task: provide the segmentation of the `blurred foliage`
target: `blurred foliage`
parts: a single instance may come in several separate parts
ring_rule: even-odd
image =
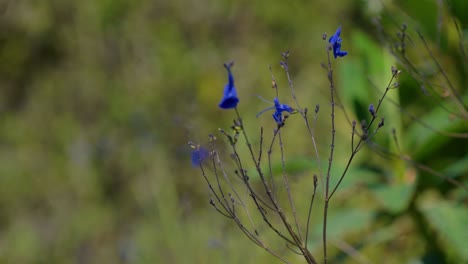
[[[329,138],[327,75],[319,64],[327,59],[322,33],[332,34],[338,25],[343,25],[343,49],[350,53],[335,68],[339,94],[351,117],[359,120],[366,117],[368,104],[375,103],[389,79],[391,64],[404,65],[403,61],[387,52],[396,44],[395,36],[403,22],[412,30],[408,55],[429,83],[441,81],[441,75],[426,53],[414,29],[421,31],[466,104],[468,81],[466,52],[468,20],[467,1],[363,1],[273,1],[155,0],[119,1],[1,0],[0,9],[0,263],[274,263],[275,259],[260,249],[254,248],[236,227],[218,215],[208,204],[208,191],[197,169],[190,167],[190,150],[185,144],[189,140],[205,143],[208,134],[228,125],[235,115],[216,108],[225,82],[224,61],[235,60],[234,72],[241,102],[239,106],[255,145],[260,138],[255,128],[262,124],[267,132],[273,127],[269,114],[256,119],[254,114],[267,106],[256,97],[274,98],[268,65],[272,65],[284,103],[291,103],[286,79],[277,62],[282,51],[291,50],[290,70],[302,103],[312,110],[317,103],[322,106],[317,132],[320,153],[327,153]],[[343,243],[355,248],[369,259],[378,262],[384,259],[389,263],[457,263],[468,261],[466,223],[467,192],[402,159],[381,157],[369,149],[360,154],[340,189],[330,217],[334,261],[342,263],[360,263],[343,252]],[[402,153],[439,172],[465,183],[468,176],[467,140],[435,134],[434,130],[461,133],[468,132],[468,120],[448,113],[458,111],[447,97],[424,96],[420,80],[404,71],[400,79],[401,86],[390,97],[399,107],[387,102],[383,109],[387,124],[375,141],[393,152],[397,151],[390,128],[396,128]],[[307,163],[313,152],[294,132],[304,126],[292,116],[289,121],[286,151],[292,162],[287,170],[294,175],[293,191],[297,194],[310,193],[310,180],[304,175],[315,168]],[[337,139],[343,150],[336,154],[337,172],[348,156],[350,127],[342,115],[339,119]],[[320,217],[315,215],[310,245],[320,254]],[[308,199],[297,199],[298,210],[307,211]],[[285,250],[285,254],[297,263],[301,258]],[[410,116],[418,117],[433,129],[422,126]],[[373,22],[380,16],[381,29]]]

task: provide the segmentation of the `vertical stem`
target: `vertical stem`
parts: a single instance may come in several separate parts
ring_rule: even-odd
[[[330,54],[330,49],[331,48],[327,47],[328,69],[328,77],[330,85],[331,105],[331,130],[332,134],[329,159],[327,172],[326,176],[325,191],[324,207],[323,241],[324,259],[324,263],[327,264],[327,220],[329,201],[329,189],[331,173],[331,169],[333,160],[334,149],[335,139],[335,108],[334,93],[333,70],[331,65]]]
[[[290,187],[288,177],[286,173],[285,166],[285,159],[284,152],[283,143],[281,135],[281,131],[279,129],[278,133],[279,143],[281,155],[282,168],[283,174],[283,178],[285,187],[288,197],[296,227],[299,238],[302,240],[302,236],[300,230],[298,222],[296,209],[290,189]]]

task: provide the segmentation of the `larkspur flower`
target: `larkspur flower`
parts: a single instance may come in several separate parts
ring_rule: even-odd
[[[265,112],[269,110],[275,109],[275,111],[272,115],[274,119],[278,124],[282,124],[283,121],[282,112],[295,113],[296,111],[295,109],[285,104],[280,104],[279,100],[276,96],[274,99],[274,106],[266,108],[257,114],[257,117]]]
[[[233,63],[228,63],[230,64],[224,64],[224,66],[228,72],[228,83],[225,85],[223,98],[219,104],[219,107],[223,109],[228,109],[235,108],[239,102],[239,98],[237,97],[237,93],[236,89],[234,85],[234,79],[231,70]]]
[[[338,57],[343,57],[347,55],[347,52],[345,51],[341,51],[341,45],[342,39],[340,38],[341,30],[341,25],[336,31],[334,35],[333,35],[329,38],[329,42],[332,46],[335,59]]]
[[[208,158],[209,154],[208,150],[205,148],[200,146],[200,147],[197,148],[192,150],[191,157],[191,161],[193,166],[200,166],[201,162],[207,158]]]

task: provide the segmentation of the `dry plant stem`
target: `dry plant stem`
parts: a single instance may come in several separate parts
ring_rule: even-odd
[[[311,127],[308,120],[307,116],[307,112],[302,109],[299,103],[295,94],[293,83],[289,71],[288,61],[288,57],[284,56],[284,61],[282,65],[284,69],[288,80],[288,84],[293,98],[296,104],[297,109],[303,118],[305,123],[312,142],[315,153],[316,160],[319,173],[319,177],[321,186],[323,187],[323,174],[321,166],[320,157],[318,151],[317,145],[315,139],[315,135],[314,130],[318,114],[318,105],[315,112],[314,117],[313,126]],[[309,209],[307,218],[306,231],[305,246],[307,250],[309,228],[313,202],[316,192],[316,184],[314,184],[314,188],[311,197]],[[324,192],[325,197],[325,188],[323,188]],[[272,77],[274,81],[274,78],[272,73]],[[313,182],[316,183],[316,181]]]
[[[435,96],[430,99],[435,102],[432,105],[440,107],[446,111],[446,112],[463,119],[467,118],[462,114],[447,108],[444,104],[442,104],[445,100],[432,86],[438,87],[442,87],[442,85],[431,83],[424,79],[427,78],[422,75],[410,61],[407,57],[400,58],[393,52],[391,52],[396,59],[398,63],[404,67],[406,71],[410,74],[413,79],[419,86],[423,92],[426,96],[433,95]],[[431,93],[426,89],[428,88],[430,89]]]
[[[262,158],[263,148],[263,125],[260,130],[260,141],[258,160],[256,166],[260,166]]]
[[[248,188],[252,198],[264,220],[268,225],[272,229],[282,238],[288,242],[296,246],[301,252],[304,257],[308,263],[316,264],[316,261],[310,252],[302,243],[300,238],[295,232],[289,223],[285,214],[274,197],[273,197],[272,193],[265,180],[263,173],[261,169],[257,164],[251,145],[249,141],[241,118],[237,108],[235,108],[239,124],[242,131],[253,160],[260,177],[262,181],[268,196],[274,207],[273,211],[277,213],[292,239],[292,241],[276,229],[266,217],[266,213],[263,208],[258,202],[259,198],[255,193],[248,181],[248,178],[243,167],[236,149],[234,146],[232,146],[237,163],[244,180],[244,183]],[[269,152],[270,154],[273,142],[278,130],[276,130],[270,148]]]
[[[272,189],[274,198],[276,199],[277,195],[275,182],[273,176],[271,168],[271,166],[269,166],[269,173]],[[276,97],[278,97],[278,88],[276,80],[273,74],[271,65],[270,64],[269,69],[271,74],[272,82],[272,87],[275,89]],[[268,153],[268,163],[271,164],[271,155],[272,147],[270,146]]]
[[[221,161],[218,154],[216,150],[216,146],[214,142],[215,141],[212,141],[210,146],[212,150],[212,164],[217,184],[218,188],[218,189],[222,197],[226,202],[227,204],[223,190],[220,183],[218,174],[217,165],[218,165],[226,181],[231,189],[239,200],[241,201],[241,199],[230,180],[227,175],[223,167],[222,166]]]
[[[308,121],[306,116],[305,120],[311,136],[315,151],[317,159],[319,171],[320,176],[321,174],[322,174],[320,160],[318,154],[318,152],[315,141],[314,128],[316,127],[316,123],[319,109],[317,104],[315,112],[312,129],[311,131],[309,126],[308,125]],[[314,188],[311,197],[308,214],[307,217],[306,232],[306,236],[305,240],[306,246],[307,248],[308,242],[308,238],[310,222],[313,204],[316,193],[317,183],[317,178],[315,174],[314,175]],[[320,184],[323,186],[322,176],[319,177],[320,180]]]
[[[257,171],[263,183],[266,192],[269,198],[272,203],[274,208],[269,208],[278,214],[292,239],[292,240],[283,235],[279,230],[275,228],[267,218],[266,213],[263,208],[258,202],[259,198],[255,193],[248,181],[247,175],[244,175],[245,171],[241,165],[240,158],[236,150],[233,145],[233,150],[237,161],[240,167],[240,170],[243,175],[244,183],[248,188],[252,198],[257,206],[258,210],[269,227],[277,233],[283,239],[299,248],[306,259],[310,263],[317,263],[309,251],[302,245],[301,241],[298,236],[294,231],[287,219],[285,214],[280,207],[277,201],[273,196],[271,191],[267,184],[262,171],[260,167],[256,166]],[[238,120],[246,142],[249,142],[242,120],[236,108],[236,112]],[[255,165],[257,165],[254,158],[250,143],[247,143],[247,145],[250,150]],[[269,153],[271,153],[271,145],[270,147]],[[276,132],[274,138],[277,134]]]
[[[233,219],[233,217],[229,208],[223,203],[221,199],[212,186],[207,176],[202,164],[200,164],[200,168],[202,172],[202,174],[204,178],[207,183],[211,193],[214,195],[219,204],[221,204],[221,205],[226,212],[226,213],[221,211],[218,207],[217,208],[212,200],[210,202],[219,213],[228,218]],[[226,199],[225,202],[227,203]]]
[[[268,248],[258,237],[258,235],[256,235],[252,234],[249,230],[244,227],[241,222],[236,216],[234,219],[234,220],[236,223],[240,228],[245,235],[253,242],[258,246],[262,248],[275,257],[279,259],[285,263],[290,263],[287,261],[279,255]]]
[[[293,83],[293,82],[290,76],[288,62],[288,57],[284,57],[285,60],[282,64],[286,74],[286,76],[288,80],[288,84],[291,92],[291,96],[292,96],[296,104],[297,109],[303,118],[307,128],[310,137],[312,142],[315,154],[317,165],[319,172],[319,177],[321,186],[324,191],[324,196],[325,194],[325,189],[323,186],[324,182],[323,181],[323,174],[321,166],[320,157],[317,146],[314,133],[315,124],[317,119],[317,113],[318,111],[315,112],[314,119],[314,123],[312,127],[310,126],[309,121],[307,117],[307,112],[303,110],[299,104],[299,103],[295,94]]]
[[[290,189],[289,180],[287,174],[286,175],[285,163],[284,148],[282,139],[281,134],[281,130],[279,130],[278,133],[279,144],[281,156],[282,170],[284,184],[288,197],[296,227],[297,233],[301,241],[302,241],[302,237],[299,226],[298,222],[296,209]]]
[[[362,135],[355,147],[354,143],[355,125],[353,125],[352,144],[352,151],[345,168],[338,182],[331,192],[329,192],[329,183],[331,175],[331,170],[333,158],[335,134],[335,106],[334,93],[333,70],[331,66],[330,53],[329,48],[327,53],[328,57],[328,76],[330,85],[331,101],[331,116],[332,136],[330,150],[329,162],[326,176],[325,197],[324,204],[323,237],[324,259],[325,264],[327,263],[327,246],[326,242],[327,236],[327,222],[328,208],[331,198],[334,194],[341,183],[349,168],[354,158],[357,153],[368,140],[377,132],[378,128],[371,135],[367,135],[367,133],[377,118],[377,114],[386,95],[390,89],[392,83],[397,74],[397,71],[393,74],[391,79],[386,88],[385,92],[379,100],[378,104],[375,110],[375,113],[366,128],[363,137]]]
[[[401,50],[398,50],[398,52],[401,56],[400,58],[392,49],[391,52],[393,55],[401,65],[403,65],[413,78],[418,84],[426,96],[428,92],[425,87],[428,86],[434,95],[436,95],[439,100],[438,103],[444,101],[441,95],[432,88],[432,86],[441,87],[446,90],[445,85],[432,84],[427,81],[425,76],[418,71],[417,67],[413,65],[406,55],[406,46],[407,36],[405,31],[407,27],[403,27],[399,33],[400,43]],[[447,112],[452,114],[463,119],[468,119],[468,113],[461,97],[456,90],[450,81],[446,73],[438,62],[435,57],[421,33],[418,31],[419,36],[424,45],[427,52],[436,65],[438,71],[441,72],[450,90],[450,95],[452,99],[456,104],[460,110],[460,113],[456,113],[442,105],[442,106]]]
[[[212,153],[213,153],[211,161],[212,161],[213,171],[214,172],[218,188],[221,197],[220,199],[218,195],[212,187],[210,182],[209,181],[203,168],[202,163],[200,163],[200,167],[203,175],[208,184],[209,187],[212,193],[216,197],[218,201],[222,206],[231,216],[232,217],[231,211],[229,209],[229,202],[227,201],[219,181],[219,175],[216,164],[215,159],[215,155],[217,155],[215,149],[215,147],[213,139],[211,139],[210,148]],[[222,197],[222,202],[221,200]]]
[[[443,87],[442,85],[433,84],[428,82],[423,74],[421,74],[415,65],[413,65],[406,55],[406,42],[408,38],[405,32],[405,28],[401,28],[399,39],[399,45],[403,49],[395,51],[395,50],[391,48],[390,52],[398,62],[401,65],[405,68],[407,72],[411,75],[413,79],[419,86],[425,95],[429,95],[429,92],[426,88],[427,85],[432,92],[432,93],[438,99],[436,103],[441,107],[447,112],[463,119],[467,119],[466,111],[461,111],[461,113],[455,112],[447,108],[443,104],[439,104],[445,100],[439,93],[432,88],[432,86]],[[453,98],[454,94],[451,94],[453,100],[457,100]],[[383,32],[383,28],[379,30]],[[415,44],[411,42],[412,46]],[[437,61],[435,65],[438,65]],[[389,41],[392,42],[391,38]],[[429,51],[430,55],[432,53]],[[448,80],[448,78],[445,79]]]
[[[357,153],[364,145],[364,143],[368,142],[372,137],[373,133],[371,136],[361,136],[358,142],[354,148],[352,150],[350,157],[342,174],[336,185],[330,194],[328,198],[331,199],[331,198],[334,194],[338,188],[346,174],[354,158]],[[396,77],[397,73],[394,73],[385,90],[385,91],[382,96],[379,100],[378,104],[375,110],[375,113],[366,128],[366,131],[370,131],[369,130],[377,118],[377,115],[382,103],[388,92],[391,88],[391,85],[393,81]],[[353,132],[353,136],[354,138],[354,134]]]
[[[392,99],[390,98],[386,98],[386,101],[390,103],[400,110],[399,111],[416,123],[418,123],[425,128],[430,130],[433,132],[443,136],[457,138],[468,138],[468,133],[461,133],[442,131],[437,129],[429,125],[423,121],[419,118],[407,111],[398,103]],[[378,90],[378,88],[373,84],[374,89]]]
[[[455,101],[456,102],[460,109],[460,111],[465,120],[468,119],[468,115],[467,108],[464,104],[461,96],[451,83],[445,71],[439,63],[430,49],[425,39],[420,31],[417,31],[418,34],[431,58],[436,65],[438,69],[442,74],[448,85],[451,91],[450,95],[452,96],[454,102]]]
[[[215,150],[214,152],[213,161],[213,167],[215,171],[216,169],[215,158],[219,168],[220,168],[223,175],[230,188],[234,194],[237,198],[237,202],[240,204],[247,216],[250,223],[252,227],[255,231],[255,233],[257,233],[257,229],[252,219],[249,211],[247,207],[234,187],[223,167],[220,159],[218,154]],[[217,172],[216,174],[216,179],[220,193],[222,194],[223,199],[227,202],[226,200],[220,184],[219,178]],[[214,142],[212,142],[213,146],[214,147],[215,147]],[[232,197],[231,200],[233,200]]]
[[[211,186],[202,166],[201,165],[202,174],[204,175],[205,179],[210,187],[210,189],[224,209],[226,210],[226,214],[221,211],[215,204],[212,200],[210,203],[218,212],[227,217],[234,220],[247,237],[251,240],[256,244],[264,248],[269,251],[261,241],[257,238],[249,231],[242,225],[235,212],[235,207],[234,200],[231,196],[232,205],[232,209],[229,205],[229,203],[226,199],[223,191],[220,184],[219,179],[218,173],[216,167],[215,157],[217,158],[218,164],[221,164],[217,153],[215,150],[215,146],[212,140],[211,150],[212,148],[213,155],[212,159],[214,172],[216,177],[216,180],[218,184],[219,191],[225,203],[222,203],[220,199],[216,193]],[[247,209],[230,182],[225,172],[221,166],[221,169],[225,177],[232,189],[236,194],[242,204],[242,206],[246,213],[253,228],[256,235],[258,236],[258,233]],[[275,255],[272,251],[271,254]]]
[[[279,259],[286,263],[289,263],[272,251],[258,238],[258,234],[256,236],[244,227],[236,215],[234,209],[234,205],[231,209],[226,199],[223,200],[227,203],[225,204],[223,203],[215,191],[206,175],[205,171],[202,164],[200,164],[200,168],[202,172],[202,174],[206,181],[212,194],[213,194],[224,209],[226,213],[222,212],[215,204],[211,199],[210,204],[221,214],[226,217],[234,220],[244,234],[255,244],[263,248],[268,252]],[[214,162],[214,157],[213,160]]]
[[[336,132],[335,127],[335,108],[334,93],[333,70],[331,65],[330,54],[330,46],[327,46],[328,71],[328,76],[330,87],[330,91],[331,99],[330,97],[331,105],[331,131],[332,135],[330,149],[330,153],[328,161],[328,167],[325,180],[325,195],[324,204],[323,227],[323,243],[324,263],[327,264],[327,221],[329,201],[329,186],[331,174],[331,169],[333,160],[335,137]]]
[[[258,203],[260,202],[269,209],[275,211],[277,211],[267,203],[260,198],[255,192],[251,186],[248,180],[248,175],[246,175],[246,172],[243,166],[236,148],[234,144],[231,144],[236,161],[237,169],[238,167],[238,172],[240,172],[240,177],[247,188],[250,196],[254,202],[257,207],[257,209],[263,217],[264,221],[268,224],[270,228],[274,230],[277,234],[288,242],[294,244],[293,242],[279,232],[270,222],[266,216],[266,212],[265,209]]]
[[[255,192],[249,182],[248,177],[245,173],[245,171],[240,160],[240,158],[236,149],[234,146],[232,146],[234,154],[235,157],[238,165],[238,167],[243,179],[243,183],[244,183],[248,190],[250,195],[263,219],[272,230],[274,231],[282,238],[286,241],[294,245],[296,245],[296,243],[285,236],[276,228],[271,223],[266,216],[266,212],[264,208],[261,206],[259,202],[260,202],[266,206],[271,210],[275,211],[276,212],[278,211],[278,207],[277,207],[274,202],[274,208],[269,206],[269,205],[260,198]]]
[[[314,199],[316,194],[317,182],[317,177],[318,176],[314,175],[314,187],[312,195],[310,201],[309,209],[307,219],[306,231],[305,242],[306,248],[308,248],[308,242],[309,226],[311,214],[313,206]]]
[[[299,236],[294,230],[288,220],[284,212],[276,200],[272,200],[274,206],[277,210],[278,215],[280,218],[284,226],[288,232],[294,242],[293,244],[299,249],[306,260],[308,264],[309,263],[315,264],[318,263],[304,244]],[[271,172],[271,156],[272,150],[275,140],[279,133],[281,126],[279,126],[275,131],[268,151],[270,172]]]

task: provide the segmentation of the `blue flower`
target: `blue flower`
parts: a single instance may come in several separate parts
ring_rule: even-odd
[[[274,120],[279,124],[282,124],[283,121],[282,112],[295,113],[296,111],[295,109],[285,104],[280,104],[279,100],[276,96],[274,99],[274,106],[266,108],[257,114],[257,117],[263,113],[269,110],[275,109],[275,111],[272,116],[273,116]]]
[[[343,57],[347,55],[347,52],[345,51],[341,51],[341,45],[342,39],[340,38],[341,30],[341,26],[336,30],[335,34],[330,37],[329,42],[332,46],[335,59],[338,57]]]
[[[228,72],[228,83],[225,85],[223,98],[219,104],[219,107],[223,109],[228,109],[235,108],[239,102],[239,98],[237,97],[237,93],[236,89],[234,85],[234,80],[233,76],[231,72],[231,68],[233,64],[234,63],[229,63],[231,64],[224,64],[224,66]]]
[[[202,147],[198,147],[192,151],[191,157],[191,161],[193,166],[200,166],[201,162],[207,158],[208,158],[209,154],[208,150],[206,148]]]

